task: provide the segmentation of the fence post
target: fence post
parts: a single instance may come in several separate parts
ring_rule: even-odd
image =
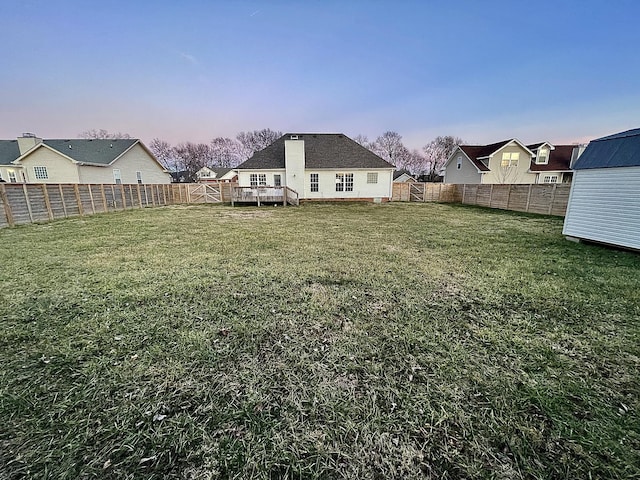
[[[528,214],[529,210],[530,200],[532,188],[532,184],[529,184],[527,199],[527,201],[525,210]]]
[[[108,212],[108,206],[105,193],[104,184],[100,184],[101,190],[101,195],[103,202],[104,213]]]
[[[42,187],[45,204],[50,221],[51,220],[55,219],[54,218],[53,212],[51,206],[49,197],[47,189],[47,184],[42,183]]]
[[[61,196],[61,201],[65,218],[68,218],[68,212],[66,207],[66,203],[64,197],[64,192],[62,186],[62,184],[58,184],[60,196]]]
[[[84,215],[83,207],[81,201],[78,184],[74,184],[74,191],[78,207],[80,217]]]
[[[2,201],[8,225],[13,227],[15,224],[14,222],[12,210],[7,197],[5,186],[3,183],[0,183],[0,198]]]
[[[491,184],[490,190],[489,203],[489,207],[492,208],[493,194],[494,184]]]
[[[97,213],[96,212],[94,198],[92,192],[92,186],[93,185],[89,184],[87,186],[89,193],[91,203],[92,207],[93,214]]]
[[[548,212],[549,215],[551,215],[555,198],[556,188],[557,188],[557,184],[553,184],[550,202]]]
[[[28,193],[27,188],[27,184],[23,182],[22,187],[23,185],[23,191],[29,215],[30,221],[32,223],[34,222],[32,210]]]

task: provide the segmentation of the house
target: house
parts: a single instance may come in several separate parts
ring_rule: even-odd
[[[317,200],[353,200],[386,201],[391,199],[394,167],[383,159],[343,134],[297,133],[289,133],[284,135],[269,146],[255,154],[236,168],[239,187],[287,187],[297,192],[298,199]]]
[[[563,233],[570,239],[581,239],[633,249],[640,250],[640,129],[634,129],[591,141],[584,152],[573,165],[574,173],[564,224]]]
[[[137,139],[79,139],[67,140],[59,139],[43,140],[32,134],[24,134],[16,140],[0,140],[0,174],[6,182],[47,183],[145,183],[153,184],[170,183],[170,175],[142,142]]]
[[[207,167],[205,166],[196,172],[196,175],[200,183],[220,182],[227,183],[235,181],[237,178],[237,174],[234,169],[229,168],[217,167]]]
[[[488,145],[460,145],[456,147],[445,165],[445,183],[464,184],[504,184],[569,183],[572,177],[571,161],[576,159],[585,147],[573,145],[552,145],[549,141],[530,145],[525,145],[515,138]]]
[[[401,183],[412,182],[416,182],[416,180],[407,170],[401,169],[402,170],[398,170],[394,171],[393,180],[393,182]]]
[[[169,172],[171,177],[171,183],[188,183],[189,175],[189,171],[185,170],[179,170],[181,171],[177,171]]]

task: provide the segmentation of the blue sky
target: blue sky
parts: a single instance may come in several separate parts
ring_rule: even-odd
[[[640,126],[640,2],[636,1],[358,1],[104,1],[4,0],[0,6],[0,106],[0,138],[13,138],[26,131],[48,138],[70,138],[89,128],[126,132],[147,142],[156,137],[175,143],[186,140],[205,142],[216,136],[233,136],[240,131],[265,128],[303,132],[339,132],[368,135],[371,139],[389,129],[400,133],[410,148],[419,148],[438,135],[457,135],[471,143],[490,143],[515,136],[526,143],[545,140],[560,144],[581,141]]]

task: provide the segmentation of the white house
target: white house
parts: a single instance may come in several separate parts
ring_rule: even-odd
[[[237,174],[234,169],[230,168],[216,167],[207,167],[205,166],[196,172],[196,177],[198,178],[198,182],[202,183],[219,182],[227,183],[236,180]]]
[[[143,143],[137,139],[79,139],[67,140],[59,139],[43,140],[32,134],[24,134],[16,140],[0,140],[0,178],[6,182],[47,183],[132,183],[158,184],[170,183],[170,175]]]
[[[563,234],[572,239],[583,239],[633,249],[640,250],[640,129],[634,129],[605,137],[592,141],[574,165],[574,175],[564,223]]]
[[[488,145],[460,145],[456,147],[445,165],[444,182],[458,184],[524,184],[547,183],[569,183],[572,177],[571,162],[582,152],[582,147],[574,145],[553,145],[548,142],[526,145],[514,138]]]
[[[411,175],[407,170],[401,169],[403,170],[396,170],[394,173],[393,178],[393,182],[400,183],[413,182],[417,182],[416,178]]]
[[[255,154],[237,167],[239,187],[258,187],[262,186],[287,187],[296,191],[299,199],[316,200],[354,200],[387,201],[391,198],[394,167],[383,159],[343,134],[302,133],[296,134],[289,133],[284,135],[269,146]]]

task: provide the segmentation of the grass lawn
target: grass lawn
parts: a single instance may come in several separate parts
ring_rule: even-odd
[[[385,205],[306,205],[299,208],[239,208],[205,205],[145,209],[0,230],[0,478],[116,478],[239,478],[337,478],[360,479],[415,478],[640,478],[640,255],[565,241],[561,234],[562,219],[452,205],[398,203]]]

